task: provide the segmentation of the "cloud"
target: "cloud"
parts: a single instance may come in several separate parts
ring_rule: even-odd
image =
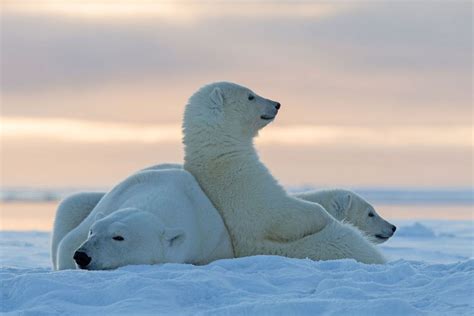
[[[283,105],[277,122],[263,131],[258,146],[266,162],[287,183],[407,184],[434,185],[469,184],[472,168],[472,2],[328,2],[323,3],[279,1],[242,2],[205,2],[123,1],[48,1],[8,0],[2,2],[2,19],[0,68],[2,80],[2,154],[5,178],[9,184],[75,183],[111,183],[148,164],[176,160],[182,157],[179,124],[188,97],[204,83],[227,80],[241,83],[270,98],[279,100]]]
[[[380,127],[340,126],[288,125],[286,126],[274,126],[262,132],[262,136],[257,139],[257,143],[263,145],[279,145],[292,147],[329,145],[336,146],[393,147],[421,146],[426,147],[473,147],[471,136],[474,129],[470,126],[386,126]],[[70,143],[134,143],[157,144],[180,144],[182,137],[180,124],[167,124],[141,125],[83,121],[66,119],[48,119],[14,118],[5,117],[0,120],[3,139],[20,141],[26,139],[35,139],[39,141],[52,140]]]
[[[378,126],[386,124],[397,125],[464,125],[471,124],[471,109],[470,89],[463,87],[463,82],[452,76],[433,77],[428,81],[423,74],[410,77],[377,76],[361,78],[354,74],[312,73],[301,73],[299,77],[304,79],[289,77],[274,77],[268,78],[248,75],[245,70],[235,74],[231,79],[252,88],[257,93],[268,98],[275,99],[282,103],[282,110],[278,120],[280,124],[331,125],[357,125]],[[13,94],[4,94],[2,100],[2,115],[9,116],[80,119],[81,120],[154,124],[177,124],[181,122],[183,110],[188,98],[203,84],[225,78],[225,73],[218,77],[207,73],[200,76],[189,75],[182,79],[173,77],[156,80],[138,80],[132,83],[110,83],[87,88],[75,88],[56,90],[46,90],[34,93]],[[451,87],[443,85],[449,80]]]
[[[338,3],[327,6],[336,8],[326,16],[301,16],[299,7],[282,10],[279,3],[261,2],[262,9],[254,14],[245,14],[244,6],[219,4],[225,8],[222,13],[211,5],[200,9],[192,23],[172,23],[165,19],[138,15],[125,18],[83,18],[79,15],[37,11],[25,12],[6,10],[2,17],[2,49],[0,70],[2,77],[2,114],[8,116],[61,117],[75,119],[145,123],[178,123],[187,99],[199,86],[212,81],[227,80],[241,83],[254,89],[261,94],[281,101],[285,112],[280,121],[285,124],[355,125],[410,124],[470,124],[472,119],[471,34],[469,4],[419,3],[363,3],[347,6]],[[26,1],[30,6],[37,2]]]
[[[119,6],[102,1],[49,1],[59,7],[71,8],[66,15],[60,10],[54,14],[53,5],[38,4],[32,1],[23,1],[23,6],[10,1],[9,6],[23,10],[6,10],[2,22],[2,69],[4,93],[26,93],[38,90],[101,85],[108,82],[132,82],[145,79],[178,78],[185,80],[189,76],[213,75],[231,77],[245,70],[247,76],[257,76],[271,83],[271,78],[282,77],[299,78],[302,73],[324,75],[331,73],[357,75],[362,78],[389,75],[408,78],[421,72],[427,78],[440,75],[457,76],[462,83],[470,78],[471,51],[471,22],[469,4],[418,3],[372,3],[349,5],[343,3],[327,4],[276,2],[266,1],[255,4],[212,2],[206,5],[202,4],[145,1],[141,3],[125,1],[123,5],[143,8],[144,13],[161,13],[172,17],[188,11],[201,18],[190,24],[174,24],[160,18],[148,18],[138,14],[125,19],[81,19],[75,7],[101,5],[103,12],[112,11],[127,12]],[[25,9],[32,6],[47,8],[23,14]],[[175,10],[162,10],[162,3],[179,8]],[[326,12],[324,18],[313,12]]]
[[[257,1],[228,2],[217,0],[211,1],[185,0],[123,0],[119,1],[107,0],[84,1],[80,0],[43,0],[39,3],[33,0],[4,0],[2,9],[11,14],[24,15],[29,16],[33,15],[62,16],[77,17],[91,19],[132,19],[148,17],[158,18],[177,23],[185,23],[208,18],[217,15],[221,16],[260,17],[271,16],[276,18],[289,16],[308,17],[325,17],[333,15],[348,8],[354,7],[356,5],[342,2],[332,4],[328,3],[297,2],[287,1],[271,1],[263,0]]]
[[[324,187],[351,187],[370,186],[375,187],[386,186],[435,187],[470,186],[472,181],[472,147],[430,147],[420,146],[398,147],[336,146],[332,145],[310,146],[298,146],[266,145],[258,144],[257,148],[263,161],[275,177],[285,185],[296,185],[309,184]],[[60,142],[56,140],[39,141],[32,138],[24,139],[20,142],[11,138],[2,142],[2,186],[29,186],[38,187],[59,186],[111,187],[132,173],[145,167],[160,163],[171,162],[183,163],[182,143],[164,144],[135,142],[131,143],[112,142],[104,143]]]

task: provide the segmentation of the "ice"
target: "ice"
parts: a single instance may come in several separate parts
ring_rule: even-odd
[[[49,259],[49,233],[39,232],[0,232],[1,268],[0,273],[2,302],[0,312],[9,314],[28,313],[34,314],[115,315],[119,314],[202,315],[456,315],[472,315],[474,308],[474,298],[473,221],[438,221],[408,222],[396,222],[401,233],[380,247],[391,261],[384,265],[368,265],[346,260],[316,262],[308,259],[295,259],[273,256],[258,256],[217,261],[205,266],[195,266],[187,264],[167,264],[151,266],[128,266],[112,271],[92,271],[70,270],[55,272],[51,271]]]
[[[405,226],[400,228],[397,234],[398,237],[418,237],[431,238],[435,237],[435,234],[433,230],[423,225],[418,222],[415,222],[415,223],[409,226]]]

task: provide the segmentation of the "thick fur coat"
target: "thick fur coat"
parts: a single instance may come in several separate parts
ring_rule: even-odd
[[[349,225],[341,223],[328,214],[321,205],[302,200],[289,195],[278,183],[260,160],[253,145],[253,138],[257,135],[259,130],[271,122],[277,115],[280,104],[259,96],[249,89],[232,83],[222,82],[208,85],[202,88],[191,97],[185,111],[183,124],[185,149],[184,168],[193,174],[204,191],[222,216],[232,239],[234,252],[237,257],[264,254],[280,255],[298,258],[308,257],[317,260],[352,258],[365,263],[385,263],[384,259],[380,252],[356,229]]]

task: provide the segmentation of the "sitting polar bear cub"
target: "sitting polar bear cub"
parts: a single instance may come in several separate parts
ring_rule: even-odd
[[[281,103],[262,98],[247,88],[232,83],[222,82],[208,85],[202,88],[191,97],[185,110],[183,126],[185,151],[184,168],[192,173],[203,190],[222,216],[231,237],[235,256],[239,257],[263,254],[280,255],[298,258],[309,258],[317,260],[352,258],[365,263],[384,263],[385,260],[381,254],[357,229],[336,220],[319,205],[290,196],[276,181],[265,166],[261,163],[253,146],[253,139],[260,130],[276,118]]]
[[[52,242],[53,264],[56,270],[79,268],[86,269],[110,269],[129,264],[151,264],[167,262],[205,264],[214,260],[233,257],[232,247],[230,239],[221,217],[199,187],[192,175],[183,170],[146,170],[131,176],[103,196],[93,210],[83,211],[71,217],[74,207],[66,210],[60,207],[56,216]],[[88,204],[94,204],[100,194],[89,196]]]

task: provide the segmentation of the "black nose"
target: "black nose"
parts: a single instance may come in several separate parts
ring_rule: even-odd
[[[275,104],[276,109],[280,109],[281,105],[279,102],[276,102],[276,106]]]
[[[396,226],[392,225],[392,232],[395,232],[397,228]]]
[[[84,252],[80,251],[76,251],[74,254],[73,258],[77,264],[81,267],[85,267],[86,266],[91,262],[91,258]]]

